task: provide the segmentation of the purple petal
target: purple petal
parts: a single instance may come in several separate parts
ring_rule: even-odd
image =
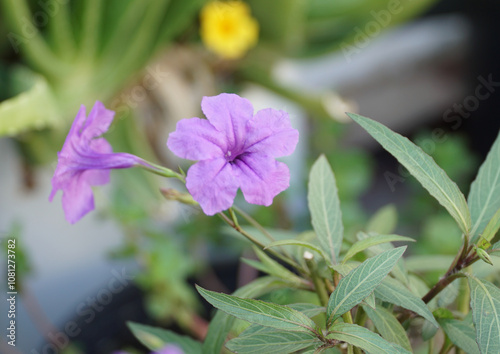
[[[174,345],[167,345],[167,346],[163,348],[152,353],[157,354],[184,354],[184,352],[178,347]]]
[[[186,181],[186,186],[188,190],[193,197],[200,205],[205,214],[209,215],[213,215],[219,212],[227,209],[232,205],[238,189],[238,183],[233,174],[233,167],[223,158],[217,158],[210,160],[202,160],[190,167],[187,174]]]
[[[271,205],[275,196],[289,187],[289,183],[290,175],[288,167],[284,163],[276,161],[271,157],[263,154],[252,153],[244,155],[235,160],[238,181],[246,201],[253,204],[263,205],[267,206]]]
[[[292,128],[288,114],[286,112],[269,108],[258,111],[256,115],[251,120],[247,122],[247,138],[244,150],[248,152],[262,152],[273,157],[280,157],[290,155],[294,151],[298,141],[299,134],[297,130]]]
[[[176,130],[170,134],[167,143],[168,148],[176,155],[183,158],[193,160],[200,160],[211,159],[219,156],[223,156],[226,149],[226,145],[225,136],[219,131],[206,119],[194,118],[181,120],[177,123]]]
[[[94,202],[92,190],[89,184],[87,184],[83,178],[82,174],[76,174],[73,178],[69,180],[63,191],[62,204],[66,220],[72,224],[76,222],[86,214],[94,209]]]
[[[244,144],[246,136],[246,124],[253,116],[253,105],[246,99],[242,98],[235,94],[230,94],[222,93],[217,96],[209,97],[204,97],[201,104],[202,110],[212,125],[218,130],[224,134],[229,149],[237,149]]]
[[[82,172],[82,176],[81,178],[86,181],[86,183],[92,186],[103,185],[109,183],[110,179],[110,170],[104,169],[94,169],[92,170],[86,170]]]
[[[115,112],[110,110],[107,110],[102,102],[96,101],[82,129],[81,135],[84,140],[89,140],[100,136],[106,132],[109,128],[110,124],[112,123]]]

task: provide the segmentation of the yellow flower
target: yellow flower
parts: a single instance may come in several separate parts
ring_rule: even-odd
[[[247,51],[251,47],[256,44],[258,37],[258,23],[250,14],[250,9],[248,5],[241,1],[237,0],[235,1],[211,1],[204,6],[201,12],[201,37],[206,47],[224,58],[231,59],[236,59],[242,57]]]

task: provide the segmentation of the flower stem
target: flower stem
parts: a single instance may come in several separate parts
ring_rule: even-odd
[[[276,241],[275,240],[269,232],[266,231],[264,227],[248,214],[239,208],[235,206],[232,207],[232,208],[253,226],[259,230],[262,234],[272,242]]]
[[[137,166],[147,171],[164,177],[171,178],[176,178],[180,180],[181,182],[185,183],[185,179],[182,175],[171,170],[167,168],[150,162],[145,160],[142,160]]]
[[[248,233],[242,229],[239,225],[235,224],[233,220],[226,216],[223,212],[219,212],[218,214],[228,225],[232,227],[250,241],[263,250],[264,251],[265,245]],[[282,261],[302,273],[307,275],[307,271],[293,260],[272,249],[265,249],[266,252]]]

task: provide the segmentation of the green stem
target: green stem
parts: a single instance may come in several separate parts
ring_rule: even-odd
[[[115,85],[120,85],[123,77],[129,77],[131,73],[135,72],[144,65],[145,61],[151,56],[152,47],[156,38],[156,33],[160,30],[162,18],[170,1],[165,0],[163,1],[156,1],[151,3],[138,27],[137,31],[133,33],[132,37],[127,41],[125,52],[123,46],[118,48],[116,52],[108,53],[104,60],[108,60],[101,70],[109,73],[109,80]]]
[[[50,78],[59,77],[65,71],[69,70],[68,66],[63,63],[51,50],[32,21],[32,15],[29,10],[26,0],[5,0],[1,2],[9,15],[7,16],[12,22],[13,27],[17,33],[13,32],[8,33],[8,37],[16,52],[22,50],[27,60],[32,64],[34,68]]]
[[[465,315],[467,315],[469,311],[470,303],[470,289],[467,283],[467,279],[461,279],[459,295],[458,302],[458,310]]]
[[[148,161],[142,160],[144,162],[136,166],[139,167],[149,172],[159,175],[163,177],[172,178],[176,178],[180,180],[181,182],[185,183],[185,179],[182,175],[162,166],[152,163]]]
[[[226,223],[237,231],[261,249],[264,250],[265,245],[251,235],[245,231],[238,225],[235,224],[234,221],[227,217],[223,212],[219,212],[218,214]],[[307,274],[307,271],[293,260],[286,257],[280,253],[272,249],[265,249],[265,253],[266,252],[284,262],[303,274]]]
[[[67,58],[72,58],[74,54],[75,50],[74,36],[69,9],[69,2],[61,3],[56,0],[50,0],[49,6],[51,6],[58,9],[58,10],[51,19],[48,24],[53,47],[57,50],[60,56]]]
[[[305,262],[311,274],[315,290],[322,306],[327,306],[329,301],[329,297],[322,278],[320,278],[317,272],[317,267],[313,257],[312,253],[308,253],[308,256],[304,255]]]
[[[272,242],[276,241],[275,240],[263,226],[248,214],[239,208],[235,206],[231,207],[253,226],[257,229],[267,238]]]
[[[97,48],[100,30],[100,26],[102,11],[102,7],[103,1],[99,0],[86,0],[84,3],[83,18],[83,22],[80,43],[81,43],[80,54],[87,59],[91,59],[95,57]]]

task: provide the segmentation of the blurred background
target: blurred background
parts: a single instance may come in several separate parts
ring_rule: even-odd
[[[256,110],[267,107],[286,110],[300,133],[298,149],[285,160],[291,169],[291,188],[277,197],[270,208],[247,206],[239,195],[235,203],[277,234],[292,235],[311,228],[306,201],[308,169],[319,154],[325,153],[336,174],[347,237],[354,237],[373,213],[380,210],[397,215],[397,233],[419,239],[409,249],[410,254],[455,253],[460,245],[460,231],[437,203],[386,153],[343,113],[349,110],[372,118],[413,140],[437,161],[467,196],[469,186],[499,131],[500,48],[499,39],[500,4],[492,0],[308,0],[261,0],[210,2],[202,0],[0,0],[0,235],[2,239],[17,238],[17,347],[8,347],[2,335],[1,353],[109,353],[121,349],[144,351],[127,330],[125,321],[162,325],[202,339],[209,312],[201,306],[192,283],[220,291],[232,291],[258,274],[239,262],[239,256],[253,257],[246,243],[231,234],[216,218],[207,218],[196,209],[163,198],[158,188],[183,189],[180,185],[133,170],[113,171],[110,185],[94,189],[97,209],[72,226],[65,221],[59,195],[49,204],[50,182],[63,141],[81,104],[85,104],[88,112],[97,99],[116,112],[114,123],[106,136],[115,150],[132,153],[176,170],[179,165],[186,171],[190,164],[174,157],[164,145],[179,119],[200,116],[200,98],[230,91],[250,99]],[[7,326],[7,317],[2,315],[0,324]]]

